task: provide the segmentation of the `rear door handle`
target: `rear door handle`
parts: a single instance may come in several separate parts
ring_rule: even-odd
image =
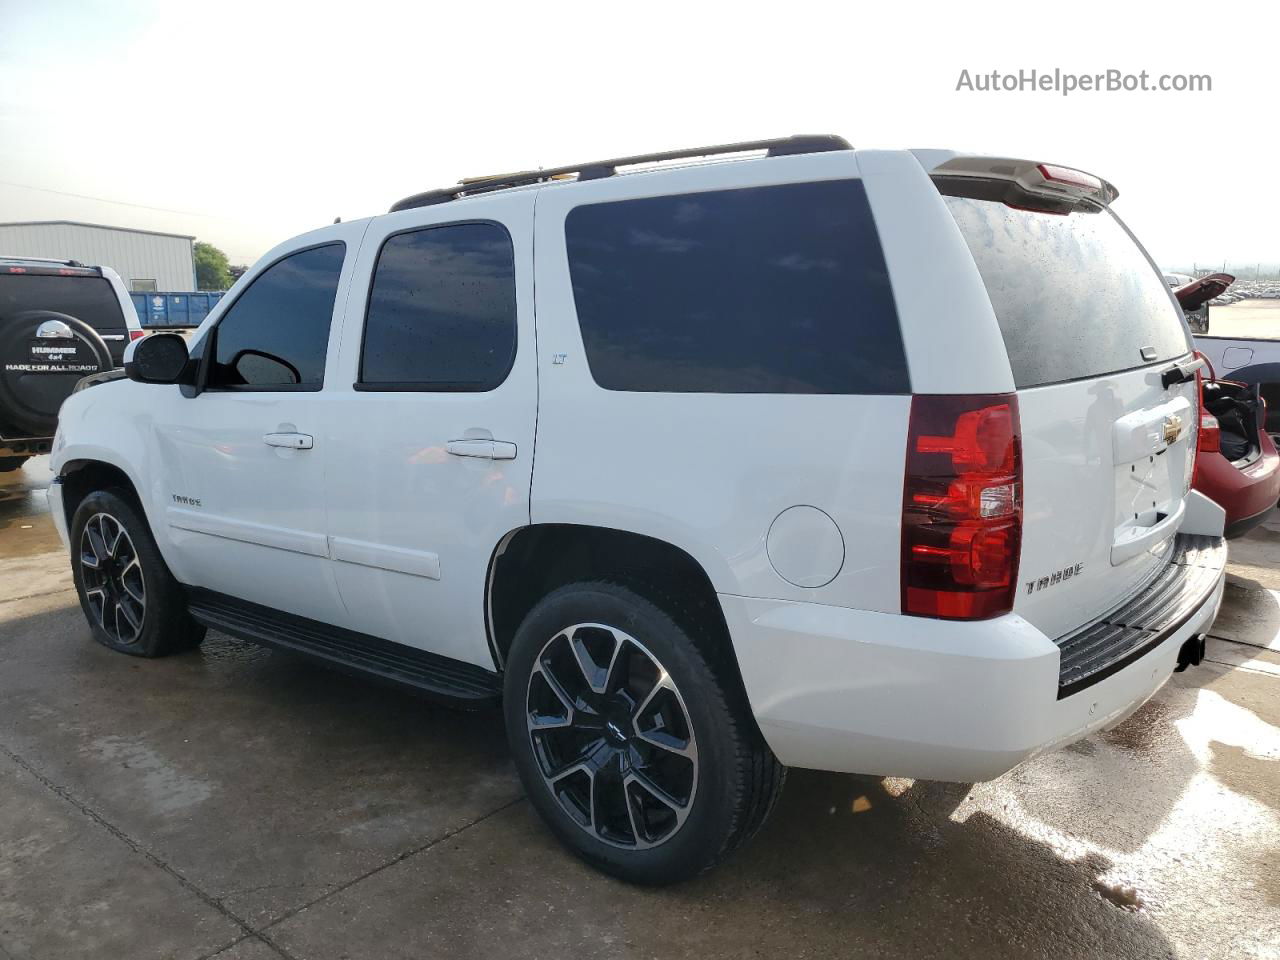
[[[306,434],[291,432],[284,433],[268,433],[263,436],[263,442],[270,446],[292,449],[312,449],[314,445],[314,437]]]
[[[483,458],[498,460],[510,460],[515,459],[517,450],[516,445],[510,442],[482,439],[461,439],[448,441],[446,449],[449,454],[462,457]]]

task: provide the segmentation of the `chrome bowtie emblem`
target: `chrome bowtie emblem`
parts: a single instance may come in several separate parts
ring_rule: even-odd
[[[1176,415],[1171,415],[1164,418],[1163,429],[1164,438],[1166,445],[1171,445],[1175,443],[1179,437],[1181,433],[1183,422],[1181,417]]]

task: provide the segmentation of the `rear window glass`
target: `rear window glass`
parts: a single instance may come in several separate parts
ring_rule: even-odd
[[[1016,386],[1023,388],[1098,376],[1180,357],[1191,349],[1185,326],[1163,278],[1111,211],[1094,205],[1056,213],[1016,208],[998,200],[964,196],[944,197],[972,253],[987,290],[1006,345]]]
[[[579,206],[566,219],[566,242],[575,302],[591,373],[600,387],[623,391],[754,393],[884,394],[910,392],[896,314],[882,254],[862,183],[847,179],[646,198]]]
[[[117,297],[108,280],[100,277],[70,277],[43,275],[20,275],[11,274],[0,277],[0,316],[10,316],[16,312],[31,310],[47,310],[72,315],[100,331],[120,331],[127,325]]]

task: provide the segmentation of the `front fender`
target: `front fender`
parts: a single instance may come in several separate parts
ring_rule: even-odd
[[[163,489],[164,473],[156,462],[158,448],[154,441],[154,422],[146,408],[157,399],[152,393],[142,397],[138,391],[154,391],[161,388],[120,380],[74,394],[63,404],[59,417],[59,425],[49,463],[55,475],[65,477],[91,463],[101,463],[121,471],[132,486],[158,546],[167,563],[173,566],[173,550],[164,520],[163,505],[167,495]]]

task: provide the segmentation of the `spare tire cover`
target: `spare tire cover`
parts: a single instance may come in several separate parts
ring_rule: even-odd
[[[49,310],[29,310],[0,316],[0,421],[31,437],[50,437],[55,433],[59,408],[81,378],[110,369],[113,365],[107,346],[93,327],[76,317]]]

